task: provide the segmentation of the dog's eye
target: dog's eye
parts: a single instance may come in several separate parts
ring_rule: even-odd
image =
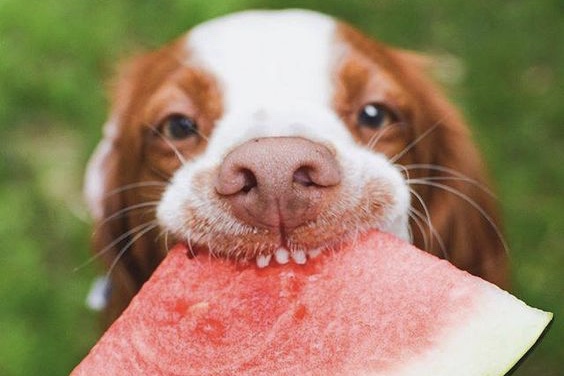
[[[159,129],[165,137],[176,141],[183,140],[197,134],[198,132],[198,128],[197,124],[194,119],[180,114],[176,114],[170,116],[163,121],[160,126]]]
[[[381,128],[386,125],[390,124],[398,120],[394,113],[385,106],[381,104],[377,103],[369,103],[364,106],[359,112],[357,116],[357,121],[359,126],[367,127],[373,129],[377,129]]]

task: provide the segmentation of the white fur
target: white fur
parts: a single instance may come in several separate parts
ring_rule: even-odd
[[[118,130],[117,124],[112,118],[104,125],[103,135],[103,139],[98,145],[89,161],[86,172],[84,188],[84,193],[88,207],[95,220],[99,220],[103,218],[103,201],[107,192],[107,167],[108,159],[111,155],[114,139],[116,138]]]
[[[308,11],[288,11],[276,12],[261,11],[241,13],[205,23],[190,32],[186,44],[190,58],[187,64],[203,67],[217,79],[221,87],[225,114],[216,124],[206,150],[199,158],[180,169],[164,195],[158,210],[158,218],[166,229],[194,240],[194,231],[188,226],[184,208],[189,207],[205,211],[204,216],[211,219],[224,218],[230,216],[199,188],[194,187],[193,177],[201,171],[216,168],[230,150],[252,138],[271,136],[299,136],[330,145],[336,152],[337,159],[344,173],[343,184],[349,194],[347,201],[351,208],[361,200],[363,186],[368,181],[382,181],[390,190],[395,201],[373,225],[407,239],[407,212],[409,204],[409,194],[401,175],[386,159],[355,144],[347,128],[332,108],[333,88],[333,72],[344,49],[336,43],[336,23],[332,18]],[[234,221],[225,220],[232,225]]]
[[[203,24],[192,31],[188,41],[188,49],[193,52],[195,62],[213,68],[213,72],[224,85],[224,101],[227,112],[252,113],[260,109],[266,110],[280,106],[300,106],[306,108],[312,106],[327,105],[331,97],[330,68],[330,58],[335,26],[333,19],[313,12],[301,11],[267,12],[269,11],[240,13]]]
[[[351,141],[350,136],[330,108],[333,91],[331,76],[334,60],[334,44],[335,22],[331,17],[308,11],[285,11],[279,12],[259,11],[241,13],[209,22],[194,29],[189,35],[187,47],[193,57],[190,63],[199,65],[211,71],[219,81],[223,90],[224,116],[217,124],[206,154],[210,156],[222,156],[235,146],[251,138],[265,136],[302,136],[318,140],[325,134],[330,134],[329,139],[343,139]]]

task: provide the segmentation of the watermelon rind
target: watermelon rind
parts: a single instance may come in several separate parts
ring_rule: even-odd
[[[472,319],[467,322],[451,336],[447,335],[437,343],[435,347],[420,358],[412,361],[404,369],[399,368],[394,375],[401,376],[442,375],[473,376],[505,376],[535,344],[539,339],[553,318],[553,314],[529,306],[512,295],[490,283],[478,302],[478,310],[473,312]],[[375,376],[380,374],[366,374]]]

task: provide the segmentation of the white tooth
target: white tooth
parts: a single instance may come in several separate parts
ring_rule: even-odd
[[[284,264],[288,263],[289,259],[289,251],[284,248],[279,248],[275,253],[275,257],[276,261],[280,264]]]
[[[292,252],[291,256],[294,261],[298,264],[304,264],[307,262],[306,253],[302,250],[298,250],[293,252]]]
[[[320,248],[316,248],[318,249],[315,249],[308,251],[308,256],[312,259],[317,257],[322,253],[322,249]]]
[[[256,264],[258,268],[264,268],[268,266],[272,257],[272,255],[258,255],[256,258]]]

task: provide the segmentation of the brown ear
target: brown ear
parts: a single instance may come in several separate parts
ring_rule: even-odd
[[[109,271],[111,279],[111,293],[106,312],[106,322],[110,323],[117,317],[148,278],[164,256],[166,248],[154,224],[154,207],[150,207],[150,202],[155,202],[162,192],[162,185],[155,184],[155,177],[147,172],[151,168],[144,164],[143,140],[147,135],[143,116],[148,102],[157,89],[183,62],[176,52],[181,50],[185,40],[181,37],[176,41],[158,50],[137,56],[122,64],[116,79],[112,83],[112,105],[110,119],[104,127],[104,136],[91,159],[87,170],[85,184],[86,197],[95,222],[93,245],[94,250],[104,262]]]
[[[94,254],[109,268],[117,258],[121,249],[130,241],[131,237],[127,235],[128,225],[126,216],[117,215],[121,209],[125,207],[123,193],[119,191],[120,187],[119,178],[119,170],[120,158],[115,143],[115,137],[118,125],[110,121],[105,125],[103,138],[98,145],[88,164],[85,180],[85,195],[92,216],[94,220],[94,230],[92,243]],[[111,273],[110,294],[105,311],[104,320],[107,324],[114,320],[121,312],[137,290],[137,284],[123,262],[117,262]]]
[[[503,287],[508,287],[506,246],[503,239],[502,228],[495,199],[491,195],[487,176],[482,161],[471,137],[469,129],[455,108],[449,103],[436,85],[426,78],[425,65],[413,64],[413,54],[390,52],[401,81],[419,105],[413,121],[414,131],[414,138],[422,137],[411,152],[415,157],[406,156],[406,163],[416,163],[426,165],[411,171],[409,176],[420,179],[412,187],[422,199],[427,207],[436,235],[424,224],[424,231],[418,230],[418,224],[412,221],[415,244],[421,247],[428,247],[430,252],[439,255],[446,253],[446,257],[457,266]],[[413,206],[422,213],[426,213],[417,197],[413,197]],[[442,240],[443,245],[439,244],[438,237]],[[435,239],[430,246],[431,238]],[[428,130],[428,135],[422,136]]]
[[[124,64],[113,86],[113,101],[110,119],[104,127],[103,137],[91,158],[87,168],[85,179],[85,196],[95,223],[93,238],[93,251],[104,263],[110,274],[111,291],[109,301],[105,311],[106,324],[111,323],[123,310],[153,270],[159,260],[157,248],[160,247],[151,236],[154,232],[149,233],[143,237],[136,237],[144,228],[142,224],[152,220],[145,215],[141,217],[139,211],[127,210],[149,199],[141,187],[127,188],[143,179],[139,176],[142,157],[141,134],[137,117],[147,97],[154,89],[151,85],[151,78],[160,71],[147,68],[154,65],[162,69],[162,64],[158,65],[153,63],[161,57],[156,52],[138,57]]]

